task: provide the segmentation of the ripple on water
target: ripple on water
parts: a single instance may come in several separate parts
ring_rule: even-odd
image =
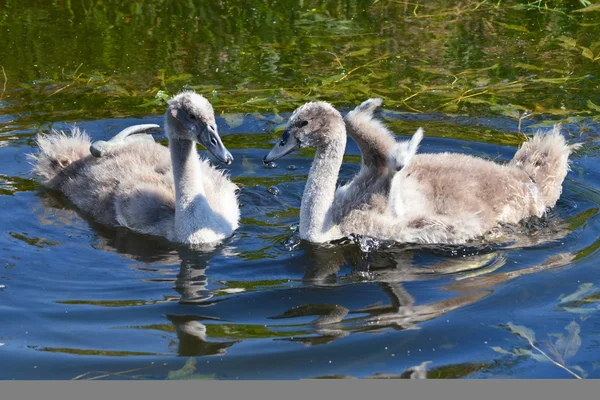
[[[12,321],[1,339],[15,364],[10,371],[0,368],[0,377],[29,376],[32,363],[46,363],[45,378],[71,378],[93,370],[123,371],[148,366],[152,362],[169,364],[151,377],[185,376],[187,356],[196,361],[192,373],[201,376],[253,378],[329,376],[333,373],[351,376],[387,376],[414,368],[431,359],[430,372],[453,368],[473,374],[500,364],[505,368],[528,360],[492,352],[488,346],[518,347],[521,343],[509,332],[496,328],[511,321],[544,332],[547,320],[566,325],[580,314],[590,319],[580,323],[581,340],[589,346],[597,321],[594,304],[598,296],[597,280],[589,272],[598,261],[600,197],[596,183],[571,173],[559,204],[543,218],[531,218],[515,226],[505,226],[465,246],[426,246],[380,242],[367,237],[347,237],[332,244],[315,245],[299,240],[297,223],[300,203],[310,159],[298,156],[295,168],[260,168],[265,149],[233,149],[234,158],[248,160],[244,165],[232,165],[232,174],[243,187],[240,197],[244,222],[233,236],[212,250],[195,250],[119,228],[102,227],[76,211],[62,196],[38,190],[28,177],[13,173],[0,176],[0,206],[12,212],[0,214],[0,224],[5,232],[0,241],[0,265],[7,266],[0,277],[3,302],[0,318]],[[496,146],[472,143],[473,152],[496,155]],[[593,374],[586,355],[577,354],[572,361]],[[454,141],[438,139],[431,147],[453,147]],[[575,159],[577,166],[590,169],[589,159]],[[342,169],[357,172],[359,165],[348,161]],[[416,360],[416,353],[428,359]]]

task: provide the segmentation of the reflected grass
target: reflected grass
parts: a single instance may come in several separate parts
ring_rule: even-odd
[[[157,356],[161,355],[157,353],[145,352],[121,351],[100,350],[88,349],[64,348],[44,347],[36,350],[47,352],[56,353],[60,353],[76,355],[101,356],[116,357],[139,356]]]
[[[407,112],[439,112],[462,115],[504,115],[514,119],[550,117],[560,119],[581,115],[598,121],[596,68],[600,59],[599,27],[594,19],[595,12],[576,2],[466,1],[458,5],[443,1],[420,3],[360,0],[321,3],[315,0],[304,2],[227,1],[218,4],[166,3],[158,1],[121,3],[114,0],[88,5],[59,2],[41,5],[30,0],[1,6],[0,30],[4,36],[0,53],[14,55],[3,63],[3,113],[18,114],[21,121],[71,121],[83,119],[133,117],[163,112],[166,99],[186,85],[206,95],[218,112],[275,114],[290,111],[309,100],[326,100],[341,108],[357,105],[368,97],[382,96],[386,107]],[[239,122],[239,116],[228,121],[230,128]],[[227,145],[234,146],[242,138],[235,137]]]
[[[38,237],[33,237],[29,236],[25,233],[8,232],[9,236],[20,241],[32,246],[39,248],[49,247],[50,246],[55,247],[53,246],[58,246],[58,242],[48,240],[44,238]]]
[[[55,301],[59,304],[76,305],[86,305],[102,307],[133,307],[151,305],[167,302],[177,301],[180,298],[172,296],[164,296],[164,298],[160,300],[138,300],[134,299],[130,300],[65,300]]]
[[[214,339],[243,340],[246,339],[257,339],[284,338],[310,334],[310,330],[302,331],[275,331],[263,325],[247,324],[224,324],[205,324],[207,337]],[[176,333],[176,329],[174,325],[170,324],[152,324],[154,325],[138,326],[134,328],[141,329],[157,330],[170,333]]]
[[[16,176],[8,176],[0,174],[0,195],[7,195],[11,196],[16,193],[23,192],[35,191],[39,189],[39,184],[33,179],[29,179]]]

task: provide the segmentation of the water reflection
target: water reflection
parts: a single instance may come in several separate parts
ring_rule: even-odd
[[[424,246],[391,244],[365,245],[363,238],[348,238],[327,246],[300,242],[292,248],[286,248],[286,235],[262,233],[260,244],[263,254],[276,255],[292,284],[277,283],[267,287],[264,270],[256,282],[250,272],[237,282],[227,271],[212,270],[220,281],[211,280],[211,266],[231,264],[223,259],[236,260],[236,254],[247,253],[256,246],[245,231],[239,232],[244,242],[231,240],[216,248],[203,251],[173,244],[163,239],[134,233],[124,229],[101,226],[81,215],[60,195],[41,191],[39,208],[34,211],[42,224],[62,225],[84,232],[91,227],[93,248],[133,261],[127,266],[143,273],[142,282],[169,284],[177,296],[163,295],[169,306],[155,323],[127,327],[157,332],[170,338],[169,350],[179,356],[223,356],[235,345],[243,341],[261,340],[298,343],[308,347],[323,346],[367,333],[420,329],[422,323],[471,306],[491,295],[499,285],[523,276],[570,265],[574,260],[597,252],[600,247],[596,242],[574,253],[564,252],[551,254],[537,265],[528,264],[516,267],[508,264],[510,252],[528,246],[550,246],[558,240],[563,240],[597,214],[597,208],[590,208],[575,214],[576,209],[567,201],[561,204],[562,209],[548,218],[527,221],[522,225],[498,232],[494,238],[502,237],[499,243],[489,239],[466,246]],[[368,376],[372,378],[422,378],[427,376],[428,363],[424,363],[392,375],[384,372]],[[231,315],[226,310],[244,308],[260,315],[246,322],[237,318],[245,312]],[[435,296],[413,291],[414,283],[428,281]],[[290,298],[296,293],[281,311],[273,312],[280,297]],[[253,305],[257,298],[274,303],[268,307]],[[252,206],[253,188],[246,188],[246,199]],[[65,304],[93,304],[93,301],[69,301]],[[252,264],[253,257],[245,257],[243,269]],[[263,200],[262,207],[270,208],[269,200]],[[159,304],[140,300],[138,305]],[[361,295],[350,302],[347,296]],[[122,306],[130,306],[130,302],[123,301]]]
[[[199,321],[198,317],[184,316],[166,316],[174,326],[178,341],[178,347],[177,354],[180,356],[195,356],[218,355],[224,355],[229,348],[240,341],[211,341],[207,336],[207,330],[206,325]]]
[[[358,246],[336,247],[303,243],[304,252],[311,260],[311,267],[302,278],[305,284],[315,286],[331,286],[347,283],[347,279],[336,277],[342,266],[347,265],[346,258],[360,258],[359,268],[355,267],[349,279],[349,283],[360,284],[366,282],[376,283],[389,300],[389,304],[368,306],[351,311],[339,304],[305,304],[297,306],[271,319],[276,320],[318,316],[305,326],[310,329],[311,337],[296,337],[285,339],[310,345],[325,344],[353,333],[375,331],[390,328],[398,330],[417,329],[419,323],[441,316],[450,311],[472,304],[490,294],[491,290],[485,290],[426,304],[416,305],[416,299],[403,287],[403,282],[421,279],[423,273],[415,265],[414,259],[419,254],[413,250],[393,251],[394,258],[390,260],[390,253],[381,258],[381,253],[377,253],[382,260],[393,261],[393,265],[370,264],[361,253],[355,253]],[[487,254],[461,258],[447,258],[437,259],[434,264],[428,267],[428,274],[435,273],[439,279],[441,274],[452,274],[464,271],[471,271],[493,265],[497,268],[503,265],[502,261],[498,262],[493,255]]]
[[[340,304],[300,304],[279,315],[270,317],[276,324],[267,326],[262,333],[252,333],[252,339],[278,336],[282,339],[311,345],[326,344],[354,333],[390,328],[397,329],[416,329],[419,323],[442,315],[448,311],[471,304],[487,295],[489,291],[480,292],[423,305],[415,306],[415,300],[401,284],[419,278],[424,274],[449,274],[465,270],[475,270],[483,266],[494,264],[493,255],[488,254],[463,258],[450,257],[438,258],[436,262],[425,269],[416,267],[419,253],[409,249],[397,249],[369,254],[362,253],[358,245],[351,243],[329,246],[316,245],[303,242],[301,247],[308,265],[301,280],[306,287],[321,287],[370,282],[377,284],[382,292],[389,298],[389,305],[369,306],[352,311]],[[212,259],[220,250],[203,252],[172,244],[162,239],[135,234],[124,229],[105,228],[87,219],[96,236],[93,246],[97,249],[116,253],[143,264],[134,264],[135,268],[154,273],[164,273],[164,277],[155,277],[144,279],[151,282],[173,282],[173,288],[179,295],[177,301],[181,304],[209,306],[216,290],[209,289],[209,268]],[[206,325],[199,316],[188,315],[184,316],[168,315],[168,319],[172,325],[179,341],[178,355],[198,355],[221,354],[238,341],[211,340]],[[43,211],[37,215],[48,222],[59,221],[64,224],[73,224],[85,217],[70,208],[66,208],[61,196],[47,193],[42,197]],[[343,278],[337,276],[341,268],[349,265],[353,266],[353,272]],[[311,322],[298,325],[293,323],[296,318],[315,317]],[[294,326],[296,333],[293,337],[280,331]],[[164,266],[179,265],[179,269],[174,279],[172,270]],[[225,301],[227,297],[226,291],[220,299]],[[219,324],[218,319],[207,323]],[[165,330],[164,326],[150,328]],[[503,265],[496,261],[494,265]],[[281,326],[280,321],[287,322]]]

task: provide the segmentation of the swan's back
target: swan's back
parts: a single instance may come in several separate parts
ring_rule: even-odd
[[[485,233],[499,222],[515,223],[529,215],[541,215],[545,207],[535,195],[537,188],[525,171],[510,165],[502,165],[470,155],[452,153],[416,154],[409,164],[395,175],[391,190],[399,197],[402,208],[402,215],[390,215],[381,211],[381,207],[385,202],[396,201],[388,197],[383,200],[376,196],[370,208],[353,210],[342,219],[341,226],[343,234],[356,233],[377,238],[402,242],[435,243],[461,243]]]
[[[156,143],[149,142],[126,144],[101,158],[96,158],[89,154],[67,166],[61,173],[69,176],[58,189],[67,195],[74,204],[99,222],[106,225],[117,225],[117,214],[115,208],[115,196],[118,191],[122,192],[128,188],[147,185],[157,188],[162,198],[162,203],[169,207],[174,207],[174,196],[169,188],[173,187],[173,180],[168,149]]]
[[[37,157],[36,172],[42,176],[44,186],[63,192],[76,206],[102,224],[110,226],[120,224],[142,233],[153,234],[172,238],[175,201],[174,180],[169,149],[155,142],[149,141],[137,141],[125,142],[99,158],[93,157],[89,152],[90,141],[87,135],[75,131],[71,136],[57,133],[38,139],[41,144],[42,152]],[[207,160],[201,160],[200,165],[207,201],[214,211],[237,229],[239,214],[236,192],[237,187],[220,171],[211,167]],[[55,161],[50,160],[49,153],[53,158],[70,157],[58,174],[50,168]]]
[[[537,210],[522,206],[531,203],[532,190],[535,190],[535,185],[524,170],[510,166],[498,164],[484,159],[464,154],[443,153],[441,154],[417,154],[408,166],[398,173],[403,186],[418,187],[418,192],[429,201],[421,206],[425,209],[407,210],[412,214],[455,216],[477,215],[479,219],[487,220],[496,222],[499,216],[505,222],[515,222],[532,213],[537,215]]]

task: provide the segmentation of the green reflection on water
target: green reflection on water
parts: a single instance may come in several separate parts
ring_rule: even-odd
[[[32,179],[28,179],[16,176],[7,176],[0,174],[0,195],[13,195],[18,192],[34,191],[38,189],[39,185],[36,181]]]
[[[223,323],[219,324],[206,324],[206,333],[208,337],[215,339],[261,339],[298,336],[309,334],[309,330],[303,331],[274,331],[263,325],[245,324],[230,324]],[[134,328],[141,329],[157,330],[172,333],[176,332],[176,328],[171,324],[152,324],[154,325],[138,326]]]
[[[433,111],[462,114],[523,116],[526,111],[565,118],[586,115],[598,118],[597,70],[600,60],[600,24],[597,12],[575,12],[583,8],[581,1],[512,1],[492,2],[473,0],[459,3],[441,0],[421,3],[402,1],[345,0],[329,1],[308,0],[303,2],[267,0],[201,2],[129,1],[108,0],[100,2],[57,0],[52,2],[7,1],[0,8],[0,52],[6,77],[0,105],[3,114],[18,114],[18,122],[28,123],[145,115],[163,111],[165,97],[188,85],[207,95],[220,113],[287,112],[308,100],[323,99],[342,107],[352,106],[371,96],[384,96],[386,107],[408,112]],[[227,121],[230,127],[240,123],[242,115]]]
[[[116,357],[131,356],[157,356],[161,354],[146,352],[118,351],[102,350],[85,349],[67,348],[57,348],[45,347],[39,349],[40,351],[78,355],[106,356]]]

